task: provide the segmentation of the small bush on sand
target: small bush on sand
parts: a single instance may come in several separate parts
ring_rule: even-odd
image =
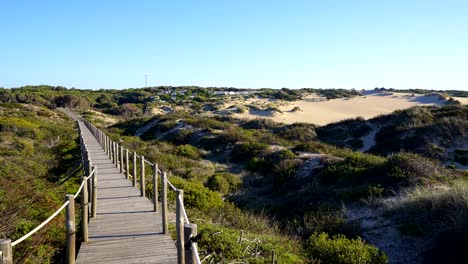
[[[266,144],[253,141],[248,141],[248,142],[237,144],[234,148],[231,153],[231,157],[235,160],[239,161],[242,160],[250,159],[256,157],[262,156],[269,146]]]
[[[365,264],[370,263],[381,264],[388,263],[388,257],[374,246],[367,244],[360,238],[354,239],[349,239],[342,235],[338,235],[331,238],[325,233],[314,233],[307,242],[307,246],[306,251],[310,259],[318,259],[324,263],[351,264]]]

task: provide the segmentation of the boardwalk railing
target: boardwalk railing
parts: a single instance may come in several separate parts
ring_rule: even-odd
[[[76,235],[75,202],[75,197],[81,196],[81,229],[83,242],[88,242],[88,222],[89,216],[94,217],[96,216],[97,195],[97,168],[90,163],[89,159],[88,150],[83,140],[83,135],[80,130],[80,142],[81,154],[83,162],[84,171],[84,175],[80,186],[75,194],[67,194],[65,197],[65,202],[47,219],[35,228],[17,240],[12,242],[11,239],[0,239],[0,264],[13,264],[13,247],[14,247],[30,237],[46,225],[65,209],[66,221],[66,263],[73,264],[75,263]],[[91,201],[91,212],[89,212],[89,201]]]
[[[153,208],[155,212],[159,212],[158,185],[158,178],[160,178],[161,186],[161,204],[162,230],[164,234],[168,234],[168,185],[176,194],[176,242],[178,263],[181,264],[201,263],[198,253],[197,244],[193,239],[197,233],[197,225],[190,223],[184,206],[182,189],[177,189],[169,180],[167,176],[167,172],[161,170],[157,163],[152,163],[145,159],[144,155],[139,155],[134,151],[130,151],[117,142],[112,141],[110,137],[86,120],[82,120],[95,137],[115,166],[128,179],[132,181],[132,184],[135,188],[137,184],[137,178],[139,178],[140,195],[146,197],[146,190],[145,167],[146,164],[151,167],[152,175],[152,196]],[[85,164],[88,164],[88,170],[91,166],[90,161],[85,158]]]

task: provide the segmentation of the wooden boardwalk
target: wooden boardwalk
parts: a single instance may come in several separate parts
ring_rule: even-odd
[[[128,180],[119,171],[108,157],[98,142],[82,121],[78,123],[84,135],[84,139],[88,147],[92,164],[97,167],[98,188],[97,217],[90,220],[89,225],[89,242],[82,243],[75,263],[83,264],[94,263],[177,263],[177,253],[175,243],[169,235],[162,234],[162,222],[160,213],[154,213],[152,201],[140,196],[140,191]]]

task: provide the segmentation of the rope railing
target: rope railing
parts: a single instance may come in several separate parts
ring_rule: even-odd
[[[90,163],[88,149],[84,141],[81,129],[79,129],[80,145],[84,174],[89,176],[83,176],[82,181],[77,191],[74,195],[68,193],[65,197],[65,202],[51,215],[39,225],[20,238],[13,242],[9,239],[0,239],[0,264],[13,264],[13,257],[12,248],[29,238],[53,220],[59,214],[65,209],[66,211],[66,254],[65,252],[66,263],[73,264],[75,263],[75,249],[76,241],[75,218],[75,197],[81,196],[81,224],[82,238],[84,242],[88,241],[88,200],[92,200],[91,205],[92,205],[91,216],[96,217],[97,187],[97,168]],[[91,178],[91,185],[90,192],[88,192],[88,182]]]
[[[77,197],[81,191],[84,185],[84,181],[83,181],[80,186],[77,192],[76,192],[74,196]]]
[[[52,220],[69,204],[69,201],[67,201],[57,210],[48,218],[38,226],[34,229],[29,232],[22,237],[15,241],[11,243],[12,248],[25,240],[31,236],[38,231]]]
[[[175,193],[177,190],[177,188],[170,182],[168,178],[164,176],[164,178],[167,182],[168,184]]]
[[[188,224],[190,224],[185,208],[182,200],[181,199],[180,195],[178,198],[180,201],[181,205],[182,209],[181,207],[184,216],[185,222]]]
[[[118,143],[113,141],[103,132],[88,121],[83,119],[83,122],[102,146],[104,151],[113,162],[115,167],[119,169],[124,174],[127,179],[131,179],[133,187],[136,187],[138,177],[140,185],[141,196],[146,196],[145,164],[152,166],[153,186],[153,197],[154,211],[158,211],[158,177],[160,177],[162,186],[161,191],[162,221],[164,234],[168,234],[168,227],[167,186],[177,194],[176,205],[176,212],[179,217],[177,220],[177,229],[176,233],[177,239],[178,263],[201,263],[196,243],[192,239],[196,234],[197,225],[190,223],[186,210],[183,204],[183,191],[176,188],[167,177],[167,173],[160,169],[157,163],[153,163],[145,159],[144,155],[139,155],[134,151],[130,151],[122,146],[120,140]],[[184,241],[190,244],[190,247],[186,247]],[[139,172],[136,168],[140,168]]]

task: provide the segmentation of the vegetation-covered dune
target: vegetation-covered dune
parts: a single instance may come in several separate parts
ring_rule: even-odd
[[[64,201],[65,194],[75,192],[80,175],[79,150],[76,142],[77,133],[74,129],[74,123],[62,114],[37,105],[12,103],[0,103],[0,237],[8,237],[14,241],[33,229],[52,214]],[[48,263],[60,258],[60,252],[64,246],[65,238],[64,217],[60,215],[31,238],[16,246],[14,251],[15,255],[14,259],[18,263]]]
[[[246,108],[226,106],[229,96],[216,96],[215,93],[243,92],[232,88],[164,87],[117,91],[113,90],[94,91],[41,86],[0,90],[1,111],[0,124],[3,150],[0,158],[12,162],[1,168],[2,193],[2,216],[8,217],[15,226],[0,229],[9,237],[19,236],[41,221],[55,206],[36,214],[24,209],[11,211],[13,203],[28,204],[26,191],[19,192],[16,187],[43,190],[42,196],[59,204],[64,193],[75,186],[76,178],[65,172],[73,167],[76,162],[73,123],[52,109],[59,106],[75,108],[86,118],[104,130],[114,139],[121,138],[125,146],[138,152],[171,172],[171,181],[185,192],[185,201],[189,214],[199,226],[201,253],[216,262],[244,261],[250,263],[264,263],[276,250],[278,263],[368,263],[405,263],[456,262],[463,259],[463,248],[468,245],[467,172],[455,168],[466,165],[468,107],[453,102],[446,106],[416,107],[369,119],[358,118],[321,126],[305,123],[282,124],[268,119],[240,119],[219,110],[227,109],[231,112],[249,111],[256,107],[277,111],[271,100],[293,101],[313,92],[323,98],[350,97],[358,95],[357,91],[335,90],[281,90],[261,89],[254,92],[235,95],[240,98],[264,101],[265,105]],[[21,171],[30,167],[16,165],[25,155],[31,158],[30,165],[38,167],[29,174]],[[31,250],[23,259],[41,256],[45,259],[53,255]],[[40,243],[33,240],[31,244],[51,248],[60,248],[60,242]],[[43,239],[49,234],[63,234],[49,231],[37,236]],[[241,229],[246,240],[239,244]],[[15,181],[20,181],[10,188],[5,187]],[[12,180],[10,175],[21,175]]]

